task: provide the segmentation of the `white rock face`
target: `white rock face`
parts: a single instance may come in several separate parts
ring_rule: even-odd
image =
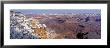
[[[14,12],[12,16],[10,16],[10,38],[13,39],[30,39],[39,38],[37,36],[33,36],[32,33],[34,30],[30,28],[32,27],[28,25],[30,25],[30,24],[29,20],[25,17],[25,15],[19,13],[19,14],[15,13]],[[17,14],[17,16],[15,15]]]
[[[47,27],[44,23],[43,25],[42,23],[43,27]]]

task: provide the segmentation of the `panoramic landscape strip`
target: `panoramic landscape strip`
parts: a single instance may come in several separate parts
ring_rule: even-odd
[[[10,39],[101,39],[101,10],[99,9],[11,9],[10,12]]]

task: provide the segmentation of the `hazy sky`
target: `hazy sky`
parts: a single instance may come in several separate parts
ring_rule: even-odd
[[[32,14],[30,13],[35,14],[37,14],[48,13],[46,14],[51,13],[91,13],[100,14],[101,12],[101,10],[99,9],[10,9],[17,12],[21,12],[25,14]]]

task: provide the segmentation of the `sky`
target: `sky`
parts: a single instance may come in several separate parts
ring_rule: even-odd
[[[101,13],[101,9],[10,9],[17,12],[21,12],[25,14],[38,14],[47,13],[45,14],[53,13],[51,14],[56,13],[89,13],[100,14]]]

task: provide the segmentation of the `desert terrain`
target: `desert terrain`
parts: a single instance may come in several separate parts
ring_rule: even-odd
[[[10,36],[11,39],[100,39],[101,37],[101,15],[99,14],[39,14],[41,15],[37,14],[24,14],[20,12],[10,11]]]

